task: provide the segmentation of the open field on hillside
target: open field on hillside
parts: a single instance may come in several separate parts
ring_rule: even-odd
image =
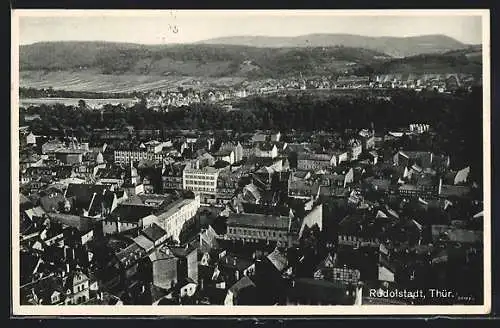
[[[244,78],[233,77],[215,78],[205,78],[201,81],[195,77],[176,76],[136,75],[129,74],[125,75],[108,75],[85,71],[62,71],[54,72],[32,71],[20,71],[20,87],[33,88],[39,89],[52,87],[53,89],[60,90],[98,92],[118,93],[125,92],[175,89],[180,86],[198,88],[206,88],[212,86],[229,86],[236,85],[242,82]]]
[[[32,98],[26,99],[22,98],[18,101],[20,106],[43,105],[41,104],[50,105],[58,103],[66,105],[77,106],[80,98]],[[88,105],[93,107],[108,104],[118,104],[131,105],[134,103],[134,99],[120,98],[122,99],[83,99],[86,103]]]

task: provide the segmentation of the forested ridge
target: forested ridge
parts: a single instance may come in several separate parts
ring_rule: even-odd
[[[42,42],[20,47],[20,69],[26,71],[89,71],[111,75],[130,74],[153,75],[209,76],[214,77],[243,76],[251,78],[279,78],[295,76],[301,73],[308,75],[340,74],[351,73],[357,74],[414,73],[481,73],[481,62],[464,55],[478,49],[470,48],[439,54],[421,54],[395,59],[383,52],[365,48],[339,45],[322,47],[301,47],[265,48],[237,45],[182,44],[178,45],[148,45],[121,43],[93,42]]]

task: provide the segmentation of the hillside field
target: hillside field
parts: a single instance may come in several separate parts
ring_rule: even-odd
[[[122,93],[136,91],[164,90],[175,89],[180,86],[189,87],[207,87],[211,85],[218,86],[233,86],[242,82],[245,78],[237,77],[211,78],[204,78],[202,82],[198,83],[199,78],[186,76],[169,76],[147,75],[132,74],[116,75],[109,75],[92,72],[70,71],[45,72],[41,71],[22,71],[20,74],[20,87],[41,89],[51,87],[56,90],[84,91],[95,92]]]

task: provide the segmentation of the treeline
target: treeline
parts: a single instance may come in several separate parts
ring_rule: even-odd
[[[40,89],[19,87],[19,94],[20,98],[71,98],[94,99],[99,99],[122,98],[129,98],[140,97],[143,95],[139,92],[116,93],[102,92],[73,91],[63,90],[55,90],[51,88],[46,88]]]
[[[378,130],[390,130],[416,122],[429,122],[435,129],[445,132],[456,127],[465,127],[468,131],[473,122],[481,121],[481,90],[476,88],[471,93],[453,94],[441,94],[434,92],[414,92],[410,90],[401,90],[392,92],[390,97],[360,97],[355,94],[344,94],[340,97],[334,95],[319,97],[309,94],[254,96],[242,100],[233,107],[241,109],[228,112],[216,105],[206,104],[195,104],[175,109],[165,113],[146,109],[143,101],[128,109],[122,106],[105,105],[102,113],[63,105],[40,105],[21,110],[21,121],[24,113],[40,114],[42,121],[49,121],[53,118],[57,119],[61,126],[74,127],[85,125],[114,128],[121,119],[127,124],[139,129],[146,128],[156,129],[163,127],[171,127],[201,129],[228,129],[239,130],[272,129],[305,131],[330,130],[341,130],[349,128],[365,128],[374,123]]]
[[[406,90],[392,93],[390,98],[368,98],[352,96],[318,98],[311,95],[293,95],[246,98],[237,106],[240,110],[226,112],[216,105],[206,104],[195,104],[191,106],[178,108],[165,113],[147,110],[143,101],[128,110],[121,106],[106,105],[103,111],[90,111],[76,107],[61,105],[44,105],[22,109],[20,113],[20,125],[30,125],[36,134],[49,134],[55,131],[66,131],[84,138],[91,136],[93,129],[106,128],[123,130],[128,126],[132,126],[136,129],[168,129],[231,130],[238,132],[250,132],[260,129],[275,129],[286,133],[292,130],[310,132],[322,130],[327,131],[343,131],[347,129],[358,129],[370,127],[372,123],[377,131],[386,132],[420,122],[427,123],[437,132],[438,139],[435,148],[447,153],[463,158],[465,162],[476,162],[476,167],[482,167],[482,89],[474,88],[472,92],[452,95],[429,92],[416,93]],[[27,114],[40,114],[40,120],[25,121]]]

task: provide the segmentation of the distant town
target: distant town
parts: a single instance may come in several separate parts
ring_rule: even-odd
[[[203,102],[208,103],[218,103],[224,105],[227,110],[233,110],[232,102],[254,95],[261,95],[277,93],[286,93],[294,90],[301,91],[325,91],[366,89],[371,90],[396,89],[405,89],[417,91],[429,91],[443,93],[451,93],[460,90],[469,91],[474,86],[481,85],[482,81],[470,74],[455,73],[441,74],[434,74],[392,74],[369,76],[343,75],[335,77],[326,76],[311,78],[298,77],[294,79],[268,79],[243,82],[240,87],[211,87],[202,85],[195,82],[166,91],[162,90],[150,92],[139,92],[115,94],[111,94],[97,102],[94,97],[103,95],[99,93],[92,93],[76,92],[48,89],[20,88],[21,104],[25,106],[62,102],[70,104],[75,102],[77,97],[83,98],[90,95],[88,107],[92,109],[101,109],[106,105],[125,105],[130,106],[144,100],[148,108],[162,111]],[[107,98],[117,98],[112,100]]]

